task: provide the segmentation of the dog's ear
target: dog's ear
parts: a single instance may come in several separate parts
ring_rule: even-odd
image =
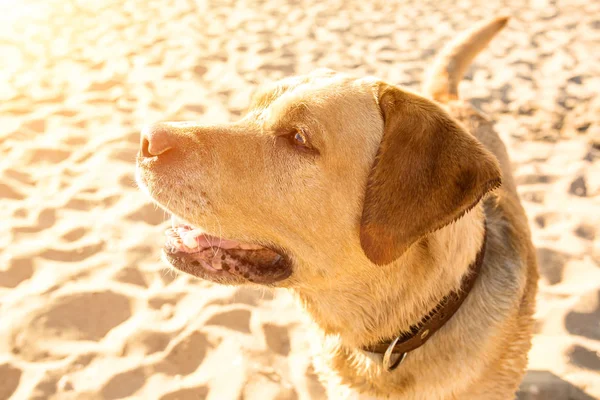
[[[360,241],[365,254],[373,263],[382,265],[390,263],[402,255],[410,245],[421,237],[454,221],[479,202],[485,193],[499,186],[501,182],[501,172],[496,158],[436,104],[417,95],[386,84],[379,84],[378,101],[384,122],[384,130],[379,149],[368,179],[360,228]]]

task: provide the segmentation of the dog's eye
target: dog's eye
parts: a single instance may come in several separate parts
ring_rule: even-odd
[[[279,142],[287,147],[292,149],[298,152],[309,154],[319,154],[318,150],[313,146],[309,139],[311,137],[301,128],[293,128],[291,129],[287,129],[284,131],[280,131],[276,133],[276,137]]]
[[[295,129],[287,135],[287,137],[291,145],[296,148],[302,150],[311,150],[312,148],[308,141],[306,134],[300,129]]]
[[[297,131],[293,134],[292,138],[294,142],[296,145],[307,146],[308,144],[305,136],[302,132],[298,131]]]

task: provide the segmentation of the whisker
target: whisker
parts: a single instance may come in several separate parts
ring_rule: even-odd
[[[217,215],[214,215],[215,219],[217,222],[219,230],[219,244],[217,250],[214,254],[215,258],[221,248],[222,240],[222,226],[219,219]]]

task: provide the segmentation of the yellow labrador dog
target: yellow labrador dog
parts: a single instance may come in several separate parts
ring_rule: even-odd
[[[434,63],[423,96],[371,77],[359,78],[323,69],[305,76],[287,78],[262,88],[253,98],[247,114],[235,123],[211,126],[188,123],[160,123],[144,129],[137,164],[137,181],[156,203],[173,215],[173,228],[169,230],[163,258],[176,269],[220,284],[250,284],[289,288],[323,333],[315,363],[331,398],[434,399],[512,399],[525,370],[532,331],[532,315],[537,282],[536,261],[526,217],[518,199],[506,150],[487,117],[457,97],[457,84],[472,59],[505,24],[508,18],[497,18],[478,25],[451,43]]]

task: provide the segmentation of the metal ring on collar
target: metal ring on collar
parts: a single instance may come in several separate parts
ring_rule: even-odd
[[[383,367],[389,372],[394,370],[406,359],[407,353],[405,352],[400,354],[395,361],[391,364],[391,360],[393,353],[394,347],[400,339],[402,337],[398,336],[395,340],[391,342],[383,356]]]

